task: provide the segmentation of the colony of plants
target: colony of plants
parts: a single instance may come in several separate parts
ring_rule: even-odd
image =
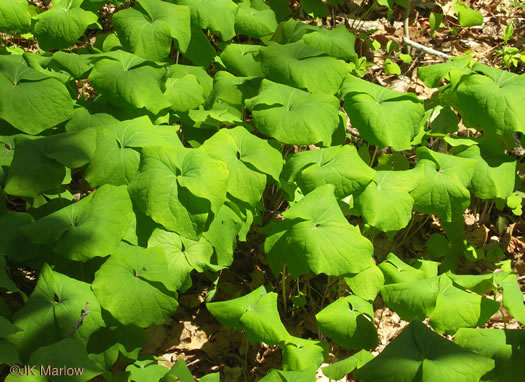
[[[514,260],[498,235],[474,245],[465,229],[465,214],[505,227],[503,220],[520,223],[525,192],[522,150],[525,130],[525,76],[478,62],[468,54],[418,68],[418,77],[434,95],[428,99],[382,86],[366,76],[368,61],[356,52],[356,34],[345,23],[337,24],[332,11],[345,9],[346,1],[223,0],[1,0],[0,5],[0,185],[0,370],[5,380],[146,381],[229,381],[222,364],[208,374],[176,357],[168,366],[144,347],[155,328],[177,319],[185,295],[200,293],[199,310],[208,312],[215,325],[245,336],[239,358],[243,380],[315,382],[317,373],[336,381],[351,373],[353,380],[367,382],[522,381],[525,359],[525,310]],[[377,307],[386,307],[409,323],[377,356]],[[279,365],[265,368],[263,376],[249,369],[257,343],[278,353]],[[454,4],[462,27],[479,21],[478,13],[463,3]],[[483,327],[496,313],[518,322],[518,328],[496,329]],[[410,1],[377,1],[391,10],[410,7]],[[13,365],[38,365],[25,376],[16,375]],[[405,249],[417,237],[425,238],[419,251]],[[81,376],[59,374],[66,367],[83,369]],[[316,328],[297,329],[312,321]]]

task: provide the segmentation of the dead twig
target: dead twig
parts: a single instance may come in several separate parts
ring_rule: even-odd
[[[426,53],[447,59],[450,59],[451,56],[445,53],[426,46],[425,46],[413,41],[406,37],[404,37],[403,40],[406,44],[416,49],[424,51]]]

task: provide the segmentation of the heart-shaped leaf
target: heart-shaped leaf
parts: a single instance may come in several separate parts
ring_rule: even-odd
[[[332,135],[339,125],[339,118],[338,114],[339,104],[338,100],[333,96],[319,93],[312,94],[301,90],[269,81],[265,79],[261,84],[259,95],[246,101],[246,105],[251,111],[257,129],[266,135],[275,138],[281,142],[296,145],[315,144],[321,142],[327,146],[331,143]]]
[[[102,307],[110,312],[114,318],[125,325],[133,325],[145,328],[152,325],[160,325],[172,314],[176,311],[178,306],[177,295],[174,289],[173,275],[168,272],[168,262],[164,250],[160,247],[146,249],[122,243],[119,247],[100,268],[96,273],[92,288]]]
[[[28,32],[31,24],[31,16],[28,8],[28,4],[26,0],[5,0],[0,3],[0,32],[9,33],[10,31],[20,33],[24,33]]]
[[[90,284],[74,279],[52,270],[46,263],[42,269],[35,288],[29,299],[22,309],[16,312],[13,318],[13,323],[22,330],[10,336],[10,340],[25,357],[40,347],[52,344],[69,336],[83,312],[88,312],[82,320],[82,324],[78,326],[72,335],[74,339],[79,340],[85,345],[93,332],[99,328],[105,325],[101,315],[101,308],[97,299],[91,290]]]
[[[131,201],[125,186],[118,186],[104,185],[95,192],[78,202],[63,208],[31,224],[21,228],[22,232],[34,243],[42,245],[50,245],[53,252],[63,257],[74,260],[85,261],[94,257],[104,257],[116,249],[120,241],[124,236],[130,226],[133,216]]]
[[[349,224],[340,209],[334,194],[334,186],[327,184],[316,189],[308,194],[296,204],[282,214],[287,220],[272,221],[263,231],[267,236],[264,246],[270,267],[275,274],[279,273],[285,264],[293,277],[297,277],[310,271],[316,274],[323,273],[334,276],[339,276],[354,273],[358,273],[374,264],[372,257],[373,248],[370,242],[360,233],[358,228]]]
[[[57,79],[28,67],[24,59],[19,56],[0,56],[0,117],[17,129],[25,133],[35,135],[70,119],[73,111],[73,104],[68,91],[64,84]],[[24,105],[23,109],[19,105]]]
[[[412,140],[419,132],[425,115],[425,111],[422,104],[414,94],[397,92],[385,87],[379,86],[353,76],[348,75],[343,82],[340,93],[344,98],[344,107],[350,118],[352,125],[359,130],[361,137],[370,143],[382,147],[390,146],[397,151],[410,149]]]
[[[345,76],[349,71],[346,63],[333,57],[329,57],[324,53],[306,44],[303,40],[283,45],[276,44],[266,47],[260,48],[260,55],[261,65],[263,72],[269,80],[312,92],[321,92],[333,95],[339,90]]]
[[[162,61],[168,57],[171,50],[171,40],[175,39],[178,51],[185,52],[189,44],[191,36],[190,19],[190,11],[188,7],[169,3],[159,0],[137,0],[137,8],[129,8],[118,12],[113,15],[113,21],[115,29],[124,48],[131,51],[136,55],[154,61]]]
[[[83,0],[55,0],[50,9],[33,17],[36,22],[34,26],[34,34],[38,41],[40,48],[44,50],[67,48],[75,44],[84,33],[89,26],[98,22],[98,17],[95,13],[87,11],[81,8]]]
[[[364,382],[383,380],[389,378],[401,382],[410,382],[420,379],[426,381],[477,381],[487,372],[493,369],[495,364],[493,360],[471,352],[462,348],[434,333],[423,324],[415,320],[405,328],[377,357],[352,374]]]

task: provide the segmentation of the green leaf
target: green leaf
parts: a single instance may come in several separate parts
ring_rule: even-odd
[[[205,67],[209,66],[214,59],[217,53],[214,47],[210,42],[208,38],[198,26],[195,26],[192,22],[191,27],[191,39],[187,49],[184,56],[190,60],[193,64]]]
[[[109,114],[101,113],[91,114],[87,109],[83,108],[78,108],[73,111],[73,116],[66,125],[65,128],[68,132],[84,129],[87,129],[91,127],[102,127],[109,124],[113,124],[119,121],[114,117]]]
[[[170,371],[166,366],[158,365],[156,360],[151,358],[151,359],[138,360],[133,364],[127,366],[125,370],[130,373],[130,378],[135,381],[142,381],[153,380],[158,381]]]
[[[157,0],[139,0],[137,3],[139,7],[122,10],[113,15],[113,25],[124,48],[131,51],[136,55],[154,61],[163,61],[169,56],[171,49],[171,42],[172,38],[176,40],[177,49],[184,53],[188,47],[191,38],[190,17],[190,8]]]
[[[142,150],[143,159],[139,173],[131,182],[129,188],[132,197],[142,211],[167,229],[197,241],[201,233],[208,227],[211,214],[216,214],[225,200],[228,175],[227,167],[223,162],[212,159],[204,151],[196,149],[182,149],[177,153],[160,148],[146,148]]]
[[[212,315],[223,325],[232,327],[238,330],[243,329],[251,342],[263,342],[269,345],[280,344],[290,336],[280,319],[277,307],[277,294],[273,292],[266,293],[265,288],[262,286],[246,295],[235,299],[219,302],[206,303],[206,306]]]
[[[374,358],[372,354],[365,350],[360,350],[360,351],[347,358],[322,368],[322,371],[324,375],[331,379],[338,380],[342,379],[348,374],[352,372],[356,369],[360,368]]]
[[[308,193],[320,186],[324,184],[330,184],[334,185],[336,198],[341,199],[365,187],[374,177],[375,171],[368,166],[359,156],[354,146],[345,145],[324,148],[317,150],[298,152],[288,157],[285,168],[283,172],[283,178],[289,182],[296,182],[304,194]]]
[[[82,343],[75,339],[71,338],[67,338],[48,346],[44,346],[35,351],[31,356],[29,362],[32,365],[41,365],[39,371],[44,374],[56,377],[52,378],[57,381],[73,381],[77,382],[89,381],[98,375],[102,374],[103,370],[98,367],[89,357]],[[72,375],[68,374],[72,371]]]
[[[178,112],[185,112],[197,108],[205,102],[204,91],[195,75],[188,74],[181,78],[168,78],[166,82],[166,91],[164,94],[166,98],[171,104],[171,110]]]
[[[327,6],[320,0],[302,0],[301,5],[306,13],[309,14],[313,14],[314,17],[325,18],[329,15]]]
[[[203,92],[203,96],[206,100],[208,98],[212,90],[213,86],[213,78],[208,74],[204,68],[196,66],[176,64],[177,65],[172,65],[167,68],[168,72],[167,78],[182,79],[188,75],[192,75],[196,77],[199,84],[202,88]]]
[[[466,68],[470,63],[473,57],[469,56],[459,56],[451,59],[449,62],[425,66],[418,67],[418,78],[427,86],[433,88],[439,87],[439,83],[443,78],[447,78],[452,68],[462,69]]]
[[[496,382],[519,381],[522,377],[521,369],[525,359],[525,353],[522,346],[525,342],[525,330],[478,329],[471,329],[463,328],[456,333],[454,339],[455,343],[464,348],[486,357],[492,358],[495,362],[495,368],[483,377],[483,380]]]
[[[97,299],[91,290],[90,284],[74,279],[52,270],[46,263],[42,268],[35,288],[29,299],[22,309],[16,312],[13,317],[13,324],[22,330],[11,335],[9,339],[17,348],[24,358],[42,346],[46,346],[54,343],[69,336],[85,309],[88,302],[88,313],[73,334],[74,339],[86,344],[91,334],[99,328],[105,325],[101,315],[101,308]]]
[[[227,165],[229,172],[227,191],[234,197],[253,206],[260,200],[266,186],[268,174],[278,183],[283,163],[281,153],[274,148],[267,142],[251,134],[243,126],[232,129],[222,129],[204,143],[201,147],[212,158],[223,161]]]
[[[343,348],[356,350],[361,349],[374,349],[377,345],[378,341],[374,323],[374,313],[372,304],[364,300],[357,296],[341,297],[326,307],[316,315],[317,325],[322,332]]]
[[[149,326],[163,324],[167,318],[175,312],[178,306],[177,295],[173,287],[172,275],[168,271],[168,262],[164,250],[160,247],[146,249],[129,245],[122,243],[119,247],[100,268],[96,273],[92,288],[102,307],[110,312],[114,318],[125,325],[133,325],[145,328]]]
[[[88,129],[76,132],[65,133],[37,139],[29,139],[23,136],[16,139],[16,149],[4,191],[9,194],[28,197],[35,197],[42,193],[56,188],[62,184],[66,175],[65,166],[72,168],[79,168],[88,163],[94,154],[96,134],[95,129]]]
[[[521,106],[525,101],[525,95],[521,90],[525,85],[525,76],[491,68],[481,64],[475,64],[471,74],[461,76],[458,80],[453,82],[455,86],[455,101],[453,106],[460,112],[466,125],[492,133],[507,135],[513,132],[525,132],[525,111]]]
[[[193,382],[194,380],[192,375],[190,371],[182,358],[179,358],[175,364],[171,368],[161,381],[164,382]]]
[[[394,62],[387,58],[384,62],[384,68],[385,74],[390,75],[401,75],[401,70],[398,64]]]
[[[342,85],[340,94],[344,97],[344,107],[350,118],[352,125],[359,130],[361,137],[371,144],[383,147],[389,146],[398,151],[410,149],[412,140],[419,132],[425,113],[423,106],[414,94],[396,92],[388,88],[373,84],[353,76],[348,75]]]
[[[431,34],[432,33],[436,30],[441,27],[443,18],[445,16],[441,13],[437,13],[431,12],[429,17],[429,21],[431,30]]]
[[[397,231],[407,226],[412,216],[412,210],[414,203],[414,199],[410,196],[410,192],[415,189],[422,180],[422,173],[418,168],[406,171],[377,171],[372,182],[369,183],[364,190],[354,195],[355,199],[354,205],[360,212],[366,223],[384,232]]]
[[[374,300],[384,284],[384,277],[379,267],[374,265],[355,275],[349,277],[345,277],[345,281],[355,295],[369,301],[374,301]]]
[[[349,32],[345,25],[339,25],[333,29],[319,29],[310,33],[305,34],[302,38],[306,44],[330,56],[347,61],[357,58],[357,55],[355,51],[355,43],[356,39],[355,35]]]
[[[440,290],[436,302],[436,307],[430,315],[430,325],[439,333],[454,334],[460,327],[469,327],[482,325],[489,320],[492,315],[498,311],[499,307],[499,302],[471,293],[467,292],[454,286],[452,281],[447,275],[442,275],[439,280]]]
[[[194,241],[183,237],[175,233],[156,228],[151,235],[148,241],[148,248],[157,246],[161,246],[165,251],[168,263],[167,271],[170,275],[173,283],[171,289],[185,291],[191,286],[192,281],[189,273],[195,268],[198,272],[203,272],[207,270],[218,271],[223,267],[218,267],[212,264],[213,249],[210,243],[206,239],[202,238],[198,241]]]
[[[208,29],[224,41],[231,40],[235,35],[235,20],[238,9],[237,4],[230,0],[177,0],[176,3],[183,5],[187,5],[191,11],[192,22],[204,29]]]
[[[283,45],[276,44],[269,46],[260,48],[260,59],[263,72],[269,80],[273,81],[312,92],[321,92],[331,94],[335,94],[339,89],[343,81],[344,77],[349,71],[347,64],[343,61],[330,57],[301,40],[296,42]]]
[[[453,156],[435,152],[430,150],[425,147],[421,147],[416,150],[416,153],[420,159],[415,168],[422,167],[424,181],[418,184],[411,194],[415,202],[414,209],[420,212],[433,214],[437,215],[445,221],[450,222],[461,216],[470,203],[470,193],[467,188],[470,184],[472,178],[477,165],[476,161],[472,159]]]
[[[317,368],[313,367],[299,371],[284,371],[273,369],[270,370],[266,376],[259,380],[259,382],[316,382],[316,369]]]
[[[233,73],[240,76],[263,77],[264,75],[262,71],[260,62],[255,59],[258,54],[261,47],[260,45],[234,44],[232,43],[227,46],[221,54],[220,56],[227,69]]]
[[[90,60],[91,55],[83,55],[72,53],[68,53],[61,51],[59,51],[53,54],[53,59],[52,63],[57,65],[59,68],[64,70],[71,74],[74,78],[79,80],[85,78],[88,72],[92,69],[93,65]]]
[[[31,23],[31,16],[28,8],[28,4],[26,0],[5,0],[0,3],[0,32],[9,33],[10,31],[20,33],[24,33],[29,31]]]
[[[102,94],[109,99],[111,103],[118,106],[135,108],[139,109],[144,108],[154,114],[158,114],[161,110],[171,106],[170,102],[163,96],[162,88],[166,73],[165,68],[160,68],[142,59],[124,51],[119,51],[115,52],[107,53],[97,61],[89,77],[89,81],[97,92]]]
[[[168,145],[161,137],[157,128],[155,128],[148,117],[141,117],[131,120],[107,124],[102,127],[97,128],[96,145],[96,149],[91,161],[85,170],[85,178],[92,187],[99,187],[104,184],[121,185],[127,185],[139,170],[140,156],[138,149],[148,146],[153,146]]]
[[[251,111],[257,129],[266,135],[275,138],[283,143],[299,145],[313,144],[321,142],[328,146],[331,142],[332,135],[338,127],[339,121],[338,112],[339,102],[334,96],[318,93],[313,94],[269,81],[265,79],[261,84],[259,95],[246,101],[246,105]]]
[[[434,381],[478,381],[487,372],[494,368],[495,362],[489,358],[478,355],[462,348],[434,333],[423,324],[415,320],[408,326],[374,359],[355,372],[354,376],[365,382],[391,379],[400,382],[411,382],[415,380]]]
[[[291,370],[298,371],[312,368],[312,365],[319,367],[324,361],[327,350],[327,345],[324,341],[307,340],[299,338],[290,335],[283,346],[282,354],[283,360],[283,370]]]
[[[80,261],[85,261],[94,257],[104,257],[116,249],[121,239],[127,231],[131,223],[133,216],[131,201],[125,187],[121,186],[117,187],[109,185],[104,185],[87,197],[78,202],[61,209],[20,229],[34,243],[42,245],[50,245],[53,252],[62,257]]]
[[[39,250],[38,246],[27,240],[27,238],[20,232],[19,228],[34,222],[33,217],[27,213],[15,212],[0,216],[0,232],[4,232],[0,239],[1,254],[18,263],[22,262],[39,255]]]
[[[73,104],[68,91],[64,84],[55,78],[48,76],[29,67],[21,56],[0,56],[0,118],[5,120],[15,128],[28,134],[35,135],[70,119],[73,111]]]
[[[325,185],[315,189],[281,215],[287,220],[273,221],[263,230],[267,236],[264,247],[268,262],[274,273],[278,274],[286,263],[291,276],[297,277],[311,270],[316,274],[323,273],[334,276],[339,276],[359,272],[373,265],[372,253],[373,249],[371,243],[361,235],[358,228],[349,224],[340,209],[334,196],[334,187],[330,185]]]
[[[255,38],[259,38],[270,35],[277,29],[277,21],[274,11],[266,4],[261,0],[246,0],[238,4],[238,12],[235,18],[235,29],[237,33]]]
[[[525,306],[523,300],[523,293],[522,293],[515,274],[512,273],[506,274],[502,272],[495,274],[495,281],[497,285],[503,289],[503,305],[515,319],[517,319],[523,326],[525,321]]]
[[[458,15],[459,24],[463,27],[481,26],[483,23],[483,17],[481,13],[471,8],[466,4],[458,0],[456,0],[452,6],[453,11]]]
[[[75,44],[84,33],[89,26],[98,22],[98,17],[95,13],[87,11],[81,8],[83,0],[54,0],[52,8],[33,17],[36,22],[34,26],[34,34],[38,41],[40,48],[44,50],[67,48]]]
[[[472,178],[471,186],[474,196],[483,200],[498,199],[505,199],[512,194],[514,189],[516,166],[516,160],[511,156],[505,155],[501,149],[486,153],[482,157],[479,146],[475,145],[466,148],[463,147],[453,152],[457,157],[476,159],[477,165]]]

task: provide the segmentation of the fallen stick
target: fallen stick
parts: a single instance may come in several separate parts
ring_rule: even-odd
[[[426,53],[448,59],[452,57],[447,54],[442,52],[425,46],[413,41],[406,37],[402,38],[406,44],[416,49],[424,51]]]

